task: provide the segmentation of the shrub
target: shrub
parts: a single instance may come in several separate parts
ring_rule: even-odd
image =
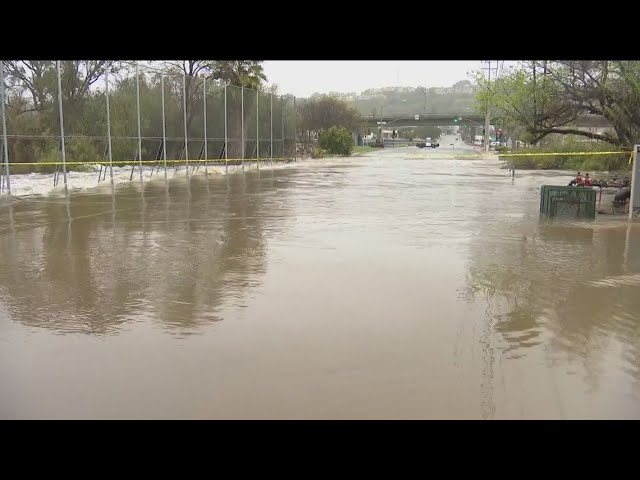
[[[349,156],[353,149],[354,143],[351,135],[346,128],[339,128],[334,126],[322,132],[319,139],[319,144],[322,149],[326,150],[329,154],[338,155]]]
[[[311,157],[315,159],[318,158],[323,158],[325,155],[325,150],[323,150],[323,149],[315,146],[311,154]]]
[[[514,164],[517,168],[532,169],[556,169],[590,171],[607,171],[628,170],[629,154],[593,155],[572,155],[572,153],[581,153],[605,151],[615,151],[616,149],[606,142],[584,142],[568,136],[564,142],[558,140],[546,142],[543,146],[519,149],[510,153],[562,153],[562,155],[515,157],[504,156],[500,157],[509,164]]]

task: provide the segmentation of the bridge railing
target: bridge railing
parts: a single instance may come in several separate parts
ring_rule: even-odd
[[[465,112],[441,113],[422,113],[418,112],[414,113],[392,114],[388,114],[382,115],[382,120],[385,121],[389,119],[405,119],[403,118],[411,119],[416,117],[414,116],[419,116],[419,118],[431,119],[432,118],[453,118],[457,116],[460,117],[469,116],[476,117],[480,116],[476,113],[471,111]],[[362,118],[368,120],[375,120],[380,121],[381,115],[362,115]]]

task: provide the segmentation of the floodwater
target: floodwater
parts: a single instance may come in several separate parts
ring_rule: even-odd
[[[0,204],[0,418],[95,418],[374,419],[419,418],[439,419],[640,418],[640,224],[604,217],[592,222],[544,222],[538,218],[539,185],[568,183],[569,173],[518,171],[514,179],[493,160],[454,158],[445,138],[440,149],[396,148],[360,157],[298,162],[281,168],[193,177],[189,183],[177,175],[166,185],[162,176],[141,185],[140,180],[92,189],[71,190],[68,198],[59,192],[4,199]],[[51,181],[51,177],[12,177],[15,188]],[[77,174],[74,181],[95,185],[95,176]]]

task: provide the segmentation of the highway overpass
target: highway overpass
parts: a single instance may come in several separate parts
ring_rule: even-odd
[[[379,122],[383,121],[386,128],[413,126],[449,126],[460,125],[483,126],[485,121],[484,116],[472,113],[448,114],[420,113],[418,114],[395,114],[378,116],[368,115],[363,115],[367,126],[373,129],[379,126]],[[580,127],[598,127],[603,128],[612,126],[606,120],[599,116],[591,115],[587,115],[580,118],[573,126]],[[458,117],[458,123],[454,122],[454,117]]]

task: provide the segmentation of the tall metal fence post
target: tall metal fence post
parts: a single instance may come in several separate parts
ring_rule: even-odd
[[[224,146],[225,156],[225,173],[228,173],[228,147],[227,112],[227,85],[225,82],[224,91],[224,128],[225,142]]]
[[[259,133],[259,90],[256,90],[256,165],[258,172],[259,170],[259,161],[260,157],[259,152],[259,144],[260,140]]]
[[[273,94],[270,94],[270,150],[271,162],[273,165]]]
[[[244,87],[241,86],[241,156],[242,170],[244,171],[245,148],[244,139]]]
[[[66,160],[65,142],[64,127],[63,111],[62,96],[61,79],[60,68],[60,62],[58,59],[56,62],[57,75],[58,93],[59,115],[61,142],[62,163],[65,192],[67,191],[67,183]]]
[[[5,166],[6,189],[7,193],[11,194],[9,165],[8,160],[8,148],[7,131],[6,122],[5,99],[4,76],[4,62],[0,59],[0,90],[1,114],[3,138],[3,150],[2,148],[4,166]],[[0,181],[0,192],[2,187]]]
[[[165,106],[165,99],[164,76],[164,71],[161,74],[161,92],[162,114],[162,124],[163,146],[164,170],[165,182],[167,179],[167,159],[166,136],[166,129]]]
[[[138,140],[138,148],[139,166],[139,170],[140,180],[143,181],[142,170],[142,164],[141,141],[141,124],[140,115],[141,117],[140,108],[140,103],[139,80],[139,73],[138,62],[136,62],[136,89],[137,111],[137,118]]]
[[[114,183],[113,176],[113,168],[112,145],[111,133],[110,116],[110,108],[109,77],[109,73],[107,68],[105,71],[105,87],[106,109],[107,133],[108,151],[108,155],[110,171],[110,178],[112,187]]]
[[[637,210],[640,209],[640,145],[636,144],[633,148],[634,149],[632,153],[633,159],[631,186],[631,191],[628,216],[629,220],[633,219]]]
[[[185,150],[186,172],[188,178],[189,176],[189,165],[188,146],[188,142],[187,119],[187,113],[186,108],[187,104],[186,97],[186,75],[187,74],[183,73],[183,115],[184,123],[185,145]]]
[[[281,117],[282,129],[281,134],[282,132],[282,156],[284,162],[285,156],[285,144],[284,123],[284,109],[286,98],[284,95],[282,98],[281,113]]]
[[[293,99],[294,111],[294,142],[293,152],[294,150],[294,162],[298,161],[297,160],[297,111],[296,102],[296,98],[294,95]]]
[[[208,149],[207,126],[207,113],[206,90],[206,77],[203,77],[203,111],[204,143],[204,150],[205,172],[205,177],[208,178]]]

